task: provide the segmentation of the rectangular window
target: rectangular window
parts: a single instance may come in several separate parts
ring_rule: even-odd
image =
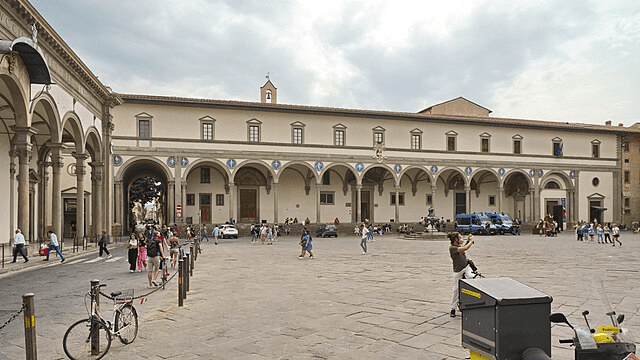
[[[482,138],[481,141],[481,152],[488,153],[489,151],[489,139],[487,138]]]
[[[210,168],[206,167],[202,167],[201,170],[201,177],[200,182],[203,183],[210,183]]]
[[[260,130],[259,126],[255,125],[250,125],[249,128],[249,141],[252,142],[259,142],[260,140]]]
[[[293,128],[292,141],[293,144],[302,144],[303,140],[302,141],[303,129],[301,128]]]
[[[491,206],[495,206],[496,204],[496,197],[493,195],[489,195],[488,202],[490,207]]]
[[[139,138],[145,139],[149,139],[150,137],[150,121],[148,120],[144,120],[140,119],[138,123],[139,129]]]
[[[416,150],[421,149],[421,135],[419,134],[412,134],[411,139],[411,149],[415,149]]]
[[[321,191],[320,194],[320,204],[323,205],[334,205],[334,192],[326,191]]]
[[[432,195],[428,194],[427,196],[426,194],[426,206],[432,206],[433,202],[433,198]]]
[[[225,198],[224,194],[216,194],[216,206],[224,206],[224,198]]]
[[[626,207],[630,207],[630,198],[626,197],[624,199],[624,206]]]
[[[211,123],[203,123],[202,126],[202,139],[205,140],[209,141],[213,140],[213,124]]]
[[[628,141],[624,141],[622,144],[622,147],[623,151],[628,152],[629,150],[629,143]]]
[[[554,142],[553,145],[553,150],[552,148],[553,153],[552,154],[553,156],[562,157],[563,155],[562,143],[560,142]]]
[[[513,142],[513,153],[516,154],[521,154],[521,148],[522,144],[520,139],[515,139]]]
[[[344,146],[345,144],[345,134],[344,130],[335,130],[335,145],[338,146]]]
[[[628,171],[624,171],[624,182],[625,184],[629,184],[630,182],[630,172]]]
[[[380,144],[384,143],[384,134],[381,132],[374,132],[374,143],[380,143]]]
[[[600,152],[599,153],[600,145],[598,144],[592,144],[592,157],[595,158],[599,158]]]
[[[404,206],[405,204],[405,200],[404,202],[405,196],[406,195],[402,192],[400,193],[398,193],[398,205],[400,206]],[[393,192],[391,193],[390,194],[390,205],[395,206],[396,202],[396,194],[397,193]]]
[[[186,197],[186,205],[189,206],[195,206],[195,194],[187,194]]]
[[[629,163],[629,159],[624,159],[624,163],[628,163],[627,164]]]
[[[454,136],[448,136],[447,139],[447,151],[456,151],[456,137]]]

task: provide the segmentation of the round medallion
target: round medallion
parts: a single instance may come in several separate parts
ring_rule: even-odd
[[[76,164],[74,163],[72,163],[67,166],[67,173],[72,176],[75,176],[76,174]]]
[[[396,173],[400,173],[402,170],[402,166],[397,164],[397,165],[394,166],[394,169]]]
[[[273,168],[277,170],[280,169],[281,165],[281,162],[277,160],[272,161],[272,164],[271,164]]]
[[[569,175],[571,178],[575,178],[576,174],[575,170],[571,170],[569,174]]]
[[[538,176],[541,177],[542,177],[544,173],[543,170],[539,169],[538,172]]]
[[[438,172],[438,167],[436,166],[432,166],[430,170],[431,170],[431,172],[435,174],[436,173]]]
[[[171,168],[174,168],[176,164],[176,160],[174,156],[169,156],[166,161],[167,165]]]
[[[535,174],[535,172],[532,168],[529,173],[529,174],[532,178]]]
[[[362,172],[364,169],[364,165],[361,163],[357,163],[355,167],[358,172]]]
[[[117,167],[118,166],[122,165],[123,161],[121,156],[117,155],[113,155],[113,165]]]
[[[236,160],[232,159],[228,159],[230,160],[227,160],[227,165],[229,169],[231,169],[235,168],[236,164],[237,164]]]
[[[505,170],[504,168],[500,168],[498,171],[501,176],[503,176],[505,174]]]
[[[470,167],[466,167],[465,169],[465,173],[468,175],[470,175],[472,172],[472,168]]]
[[[320,171],[322,170],[324,166],[322,162],[319,161],[315,163],[314,167],[316,171]]]
[[[181,160],[181,166],[183,167],[187,167],[189,163],[189,162],[188,158],[184,157],[182,157]]]

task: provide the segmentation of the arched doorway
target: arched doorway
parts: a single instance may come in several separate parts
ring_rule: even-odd
[[[525,221],[535,221],[532,217],[532,212],[527,212],[526,199],[530,194],[529,190],[531,185],[528,176],[521,172],[515,172],[508,175],[505,179],[504,192],[507,205],[506,212],[510,212],[514,219],[518,218]]]
[[[129,164],[124,171],[122,175],[122,197],[120,205],[122,208],[122,230],[123,234],[128,234],[134,229],[137,221],[144,221],[152,214],[151,219],[155,221],[160,225],[167,224],[167,193],[168,175],[163,167],[151,159],[138,159]],[[150,182],[156,184],[157,195],[153,201],[144,203],[135,200],[140,198],[138,192],[149,190]]]

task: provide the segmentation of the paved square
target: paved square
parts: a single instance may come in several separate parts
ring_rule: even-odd
[[[357,237],[349,236],[327,239],[314,238],[313,248],[317,259],[298,259],[300,248],[295,237],[283,237],[276,245],[253,245],[245,239],[227,240],[217,246],[206,242],[191,279],[189,295],[183,308],[178,308],[173,300],[141,324],[140,338],[132,347],[114,346],[108,355],[117,357],[126,354],[131,358],[147,358],[150,353],[166,358],[259,359],[464,359],[469,353],[460,346],[461,317],[449,318],[452,266],[446,241],[405,240],[390,234],[376,237],[367,255],[362,255]],[[576,241],[572,233],[566,232],[557,237],[549,238],[533,235],[476,236],[476,244],[468,253],[486,277],[510,277],[553,296],[552,311],[563,311],[574,324],[584,325],[580,314],[585,308],[591,312],[591,325],[608,323],[601,299],[600,278],[615,310],[626,314],[624,326],[640,335],[639,308],[640,281],[638,277],[638,236],[625,231],[622,235],[623,247]],[[558,344],[558,338],[569,338],[573,333],[565,326],[553,326],[553,359],[573,359],[572,348]]]

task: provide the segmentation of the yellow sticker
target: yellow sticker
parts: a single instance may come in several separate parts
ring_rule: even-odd
[[[461,292],[464,294],[478,298],[478,299],[481,298],[481,294],[476,292],[470,291],[472,290],[464,289],[465,288],[461,289]]]
[[[598,332],[605,333],[618,333],[620,332],[618,327],[616,326],[598,326]]]

